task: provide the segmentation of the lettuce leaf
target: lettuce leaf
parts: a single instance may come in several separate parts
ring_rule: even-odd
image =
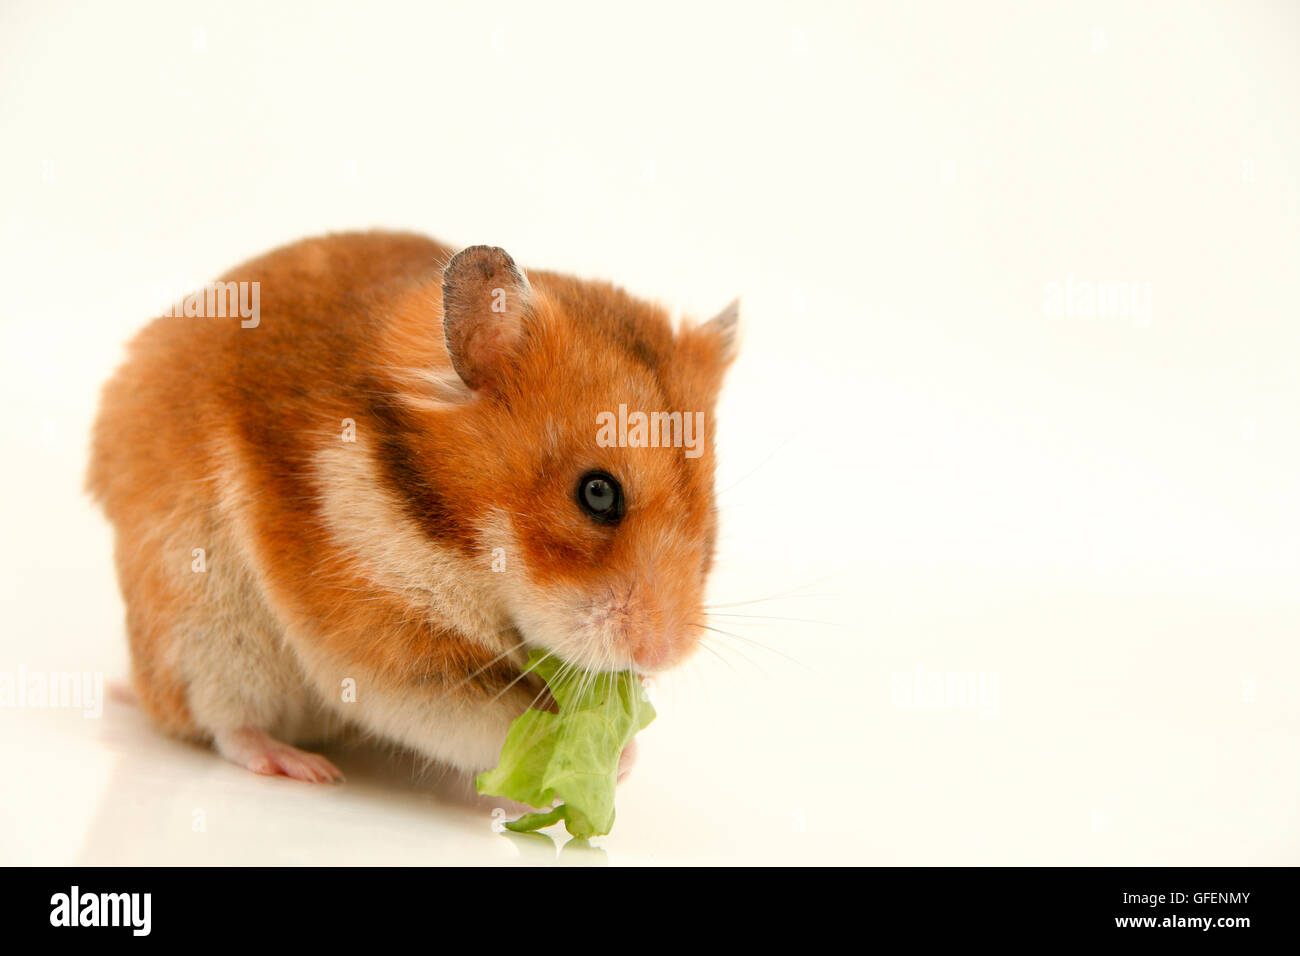
[[[516,833],[536,830],[563,820],[569,833],[579,839],[610,833],[615,817],[614,800],[619,758],[625,745],[656,717],[653,706],[644,698],[640,682],[633,672],[595,673],[567,668],[549,651],[532,650],[526,668],[546,681],[559,713],[530,708],[512,723],[496,769],[480,774],[475,783],[480,794],[499,796],[535,807],[552,809],[526,814],[505,825]]]

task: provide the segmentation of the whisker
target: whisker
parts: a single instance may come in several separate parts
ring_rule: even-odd
[[[833,579],[835,575],[828,575],[788,591],[766,597],[746,601],[742,601],[719,604],[706,605],[704,609],[709,610],[717,608],[729,608],[750,605],[767,601],[778,600],[797,595],[808,588],[814,587]],[[800,597],[813,597],[818,596],[805,594]]]
[[[836,627],[840,625],[836,622],[812,619],[767,615],[732,614],[709,612],[709,617],[718,617],[757,620],[767,620],[785,622],[792,622]]]
[[[811,667],[804,662],[764,643],[732,632],[697,622],[696,626],[720,635],[724,635],[747,643],[757,648],[779,655],[794,664],[812,671]]]
[[[712,654],[734,673],[739,674],[731,663],[722,656],[718,649],[714,648],[710,642],[706,641],[702,641],[700,646]]]
[[[525,639],[504,651],[467,676],[460,682],[450,689],[455,690],[466,685],[485,672],[499,661],[527,645],[527,640]]]
[[[766,465],[797,436],[798,431],[788,436],[751,470],[727,487],[717,492],[719,497],[734,489]]]
[[[714,648],[711,640],[703,640],[701,646],[714,651],[715,655],[721,657],[716,651],[724,649],[732,653],[739,655],[743,660],[766,678],[771,679],[771,675],[766,672],[760,665],[738,648],[726,646],[720,643]],[[735,668],[731,669],[735,672]]]
[[[516,677],[504,688],[496,695],[490,699],[489,703],[494,703],[499,699],[521,680],[525,678],[532,671],[525,670],[521,670],[520,674]],[[545,656],[538,661],[539,664],[553,656],[553,652],[548,651]]]

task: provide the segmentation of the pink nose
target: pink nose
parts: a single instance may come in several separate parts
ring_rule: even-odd
[[[633,660],[640,667],[648,670],[652,670],[663,666],[669,658],[671,649],[671,642],[666,633],[658,632],[651,632],[640,640],[633,653]]]

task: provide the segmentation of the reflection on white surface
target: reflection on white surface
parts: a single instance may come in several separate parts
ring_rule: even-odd
[[[644,732],[638,766],[619,792],[617,826],[590,849],[568,846],[564,831],[514,836],[493,827],[492,802],[476,799],[459,776],[419,771],[413,758],[376,749],[325,751],[349,777],[341,786],[318,786],[248,773],[206,750],[162,738],[135,708],[110,701],[100,721],[57,710],[0,711],[0,759],[23,770],[9,779],[0,848],[2,862],[113,864],[560,864],[717,863],[1278,864],[1296,861],[1297,764],[1285,755],[1295,734],[1296,650],[1278,651],[1297,626],[1293,609],[1186,595],[1111,596],[997,592],[949,581],[924,589],[897,581],[862,586],[857,597],[871,610],[872,625],[766,623],[747,629],[742,653],[702,654],[654,688],[660,718]],[[847,607],[841,599],[807,599],[790,617]],[[998,676],[982,696],[965,694],[979,674]]]

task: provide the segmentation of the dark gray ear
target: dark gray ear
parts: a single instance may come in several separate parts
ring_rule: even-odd
[[[529,306],[531,289],[525,276],[508,254],[499,247],[476,245],[460,251],[448,263],[443,274],[443,328],[449,357],[457,373],[469,388],[477,390],[491,385],[505,360],[516,346],[522,334],[523,317]]]
[[[736,298],[717,315],[703,324],[702,328],[711,332],[718,337],[720,351],[719,359],[726,364],[734,359],[739,349],[740,329],[740,299]]]

